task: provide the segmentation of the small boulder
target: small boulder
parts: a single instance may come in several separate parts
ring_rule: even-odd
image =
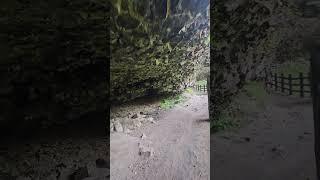
[[[155,123],[154,118],[153,117],[149,117],[148,120],[149,122],[154,123]]]
[[[27,177],[23,177],[21,176],[16,179],[17,180],[31,180],[31,178]]]
[[[115,127],[114,128],[114,123],[112,122],[110,122],[110,132],[113,132]]]
[[[138,117],[138,116],[139,115],[135,114],[134,115],[130,117],[133,119],[139,118]]]
[[[82,180],[87,177],[89,177],[89,175],[87,167],[82,167],[78,169],[74,172],[74,173],[70,175],[70,180]]]
[[[99,168],[110,168],[109,162],[108,162],[104,159],[99,158],[99,159],[96,160],[96,167]]]
[[[120,122],[118,121],[117,120],[114,124],[114,130],[117,132],[123,132],[123,128]]]
[[[154,152],[153,153],[153,148],[149,147],[150,146],[139,145],[139,155],[145,157],[151,157],[152,156]]]
[[[135,124],[135,125],[138,129],[142,124],[140,121],[136,121]]]
[[[147,137],[144,133],[141,135],[141,139],[145,139]]]
[[[132,132],[129,128],[125,127],[124,129],[124,133],[128,134]]]

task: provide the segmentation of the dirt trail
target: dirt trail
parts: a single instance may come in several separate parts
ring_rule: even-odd
[[[211,176],[216,180],[282,180],[286,179],[295,180],[315,180],[315,169],[313,141],[313,120],[311,99],[304,99],[277,95],[273,95],[269,99],[265,110],[255,114],[249,115],[249,119],[253,122],[235,132],[224,132],[211,135]]]
[[[210,147],[210,140],[208,116],[208,104],[206,95],[198,95],[190,97],[188,101],[172,109],[160,114],[159,120],[155,124],[151,124],[134,131],[129,135],[121,133],[111,133],[111,179],[124,180],[201,180],[206,180],[210,179],[210,174],[209,170],[210,164],[210,159],[209,155]],[[151,157],[139,155],[139,146],[149,147],[153,149],[154,154]],[[145,138],[139,137],[145,133]]]

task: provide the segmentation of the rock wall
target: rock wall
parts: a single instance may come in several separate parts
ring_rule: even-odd
[[[52,2],[34,1],[14,1],[1,1],[0,38],[0,52],[1,56],[0,65],[1,82],[0,89],[0,127],[4,129],[11,127],[15,129],[35,127],[41,126],[46,127],[55,124],[62,124],[81,117],[91,112],[104,112],[108,118],[108,98],[114,102],[121,102],[147,95],[178,92],[192,81],[192,77],[198,64],[209,62],[209,13],[208,9],[209,1],[191,0],[155,0],[151,1],[143,0],[100,0],[90,1],[86,0],[76,1],[60,0]],[[109,77],[111,83],[109,88]],[[110,64],[110,74],[108,64]]]
[[[111,80],[110,99],[114,102],[122,102],[145,96],[179,92],[180,91],[194,81],[194,75],[198,65],[209,62],[209,0],[152,0],[113,0],[111,11],[111,59],[110,66]]]
[[[0,11],[1,16],[0,23],[0,38],[1,45],[0,76],[1,80],[0,91],[0,128],[14,127],[15,130],[20,127],[32,127],[40,124],[47,126],[60,123],[77,118],[84,114],[95,111],[106,112],[108,88],[107,81],[108,72],[106,51],[107,47],[106,19],[109,8],[108,2],[102,0],[94,1],[75,1],[60,0],[56,1],[2,1]]]
[[[210,118],[214,119],[218,117],[221,110],[229,102],[231,97],[239,91],[246,81],[262,77],[264,72],[263,68],[268,68],[269,64],[273,62],[281,62],[301,57],[307,60],[303,51],[302,44],[305,35],[314,30],[314,19],[305,18],[301,10],[293,2],[286,0],[276,0],[272,1],[262,0],[239,0],[235,1],[216,1],[215,5],[211,6],[211,17],[212,21],[211,26],[211,77],[211,95],[210,100],[211,104]]]

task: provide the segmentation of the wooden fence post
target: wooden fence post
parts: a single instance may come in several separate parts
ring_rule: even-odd
[[[304,81],[303,77],[303,73],[299,73],[300,83],[300,96],[303,97],[304,97],[304,84],[302,83],[304,83],[303,79]]]
[[[310,94],[309,92],[311,98],[312,96],[312,86],[311,75],[311,71],[309,71],[308,76],[309,88]]]
[[[281,75],[281,92],[284,92],[284,76],[282,72]]]
[[[265,74],[265,88],[268,88],[268,74],[266,68],[264,68]]]
[[[289,95],[292,95],[292,76],[293,75],[289,74],[289,80],[288,78],[289,82]]]
[[[275,80],[274,84],[275,82],[275,91],[277,91],[278,87],[278,82],[277,73],[275,73],[274,82]]]

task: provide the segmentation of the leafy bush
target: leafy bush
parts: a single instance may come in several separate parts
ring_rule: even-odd
[[[257,111],[261,111],[261,108],[263,108],[267,99],[268,95],[264,88],[263,82],[249,82],[245,85],[240,93],[233,97],[232,103],[222,106],[222,110],[218,116],[211,122],[210,126],[213,133],[220,131],[228,130],[229,129],[238,128],[247,121],[247,118],[242,115],[247,114],[254,113]]]
[[[175,105],[185,101],[186,99],[186,97],[181,94],[173,96],[172,96],[162,100],[160,103],[161,110],[162,109],[167,109],[165,110],[173,108]]]
[[[264,86],[262,82],[255,82],[254,81],[247,83],[243,88],[243,89],[247,94],[250,97],[254,98],[256,101],[258,105],[263,105],[268,95],[264,88]]]
[[[199,81],[198,81],[194,84],[199,85],[207,85],[207,80],[201,80]]]
[[[186,93],[193,94],[194,92],[192,88],[188,88],[184,91],[186,91]]]
[[[292,74],[294,76],[298,76],[300,72],[305,74],[309,72],[310,64],[305,62],[286,62],[278,67],[275,72],[279,74],[283,73],[285,75]]]
[[[223,131],[224,130],[232,128],[236,128],[240,126],[240,125],[239,121],[237,121],[234,115],[230,110],[225,110],[227,111],[223,111],[220,115],[219,118],[218,118],[210,123],[210,128],[211,128],[213,132]]]

